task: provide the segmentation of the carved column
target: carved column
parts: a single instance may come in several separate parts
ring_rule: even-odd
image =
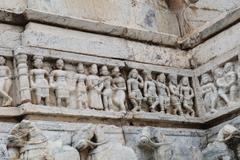
[[[27,59],[27,55],[25,54],[20,54],[22,53],[18,54],[17,54],[15,58],[17,63],[17,73],[19,85],[20,98],[20,102],[21,104],[23,103],[30,102],[31,100],[31,95],[29,82],[28,75],[28,70]]]

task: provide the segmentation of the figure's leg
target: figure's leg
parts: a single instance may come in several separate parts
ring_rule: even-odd
[[[37,96],[36,98],[37,104],[41,104],[41,101],[42,97],[41,96]]]
[[[219,96],[224,100],[228,107],[230,106],[230,102],[229,99],[225,93],[220,93]]]
[[[77,104],[77,108],[79,109],[83,109],[83,104],[81,99],[78,99]]]
[[[131,99],[131,102],[134,108],[131,110],[134,112],[139,110],[139,107],[137,102],[136,99]]]
[[[61,98],[57,98],[57,106],[61,106]]]
[[[181,117],[183,115],[183,111],[180,103],[178,103],[177,105],[176,103],[177,111]]]
[[[230,91],[230,99],[231,101],[235,101],[236,99],[237,91],[237,87],[238,86],[235,85],[231,86]]]
[[[103,98],[103,103],[105,110],[105,111],[109,111],[108,103],[108,99],[107,96],[104,95]]]
[[[108,102],[109,110],[111,111],[115,110],[113,108],[113,101],[111,96],[108,97]]]
[[[70,103],[70,98],[69,97],[65,98],[66,100],[66,107],[69,107]]]
[[[45,97],[45,105],[48,105],[49,103],[49,96]]]
[[[157,101],[153,103],[150,107],[150,112],[156,112],[156,108],[159,103],[159,101]]]

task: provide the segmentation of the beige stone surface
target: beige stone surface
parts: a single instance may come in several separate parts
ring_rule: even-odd
[[[6,11],[18,13],[22,13],[23,12],[27,5],[27,0],[10,0],[12,1],[6,0],[0,0],[0,10],[4,10]]]
[[[200,65],[205,63],[214,58],[228,52],[229,51],[239,46],[240,44],[240,38],[239,40],[240,32],[240,23],[238,23],[230,28],[215,36],[201,44],[190,51],[190,54],[194,55],[193,56],[194,62],[195,60],[196,65]]]
[[[13,48],[19,45],[20,45],[21,42],[20,37],[20,33],[22,32],[23,28],[21,27],[16,26],[12,25],[8,25],[6,24],[0,23],[0,33],[1,31],[0,38],[0,47],[5,48]]]
[[[29,23],[26,28],[23,34],[23,46],[30,46],[44,48],[66,51],[74,52],[89,55],[93,55],[101,57],[107,57],[111,58],[124,59],[141,62],[177,67],[186,68],[190,67],[189,61],[190,55],[183,51],[175,49],[164,47],[126,40],[124,39],[95,34],[72,30],[55,27],[33,23]]]

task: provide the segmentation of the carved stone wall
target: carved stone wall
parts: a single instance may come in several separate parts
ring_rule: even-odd
[[[38,0],[18,1],[13,0],[0,2],[0,156],[0,160],[111,160],[217,160],[222,159],[232,160],[239,159],[240,153],[239,139],[240,135],[239,114],[240,87],[239,82],[240,75],[239,22],[239,3],[233,0],[217,2],[201,0],[185,0],[173,1],[169,0],[151,1],[138,0],[108,1],[75,1]],[[218,18],[208,20],[207,15]],[[197,15],[192,14],[196,8]],[[222,12],[224,16],[216,16]]]

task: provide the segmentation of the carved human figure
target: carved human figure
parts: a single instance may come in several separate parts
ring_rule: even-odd
[[[153,80],[151,71],[145,71],[145,75],[144,90],[144,96],[147,100],[148,104],[151,105],[150,108],[150,110],[154,111],[151,109],[156,108],[155,106],[155,102],[156,102],[158,97],[157,96],[156,82]]]
[[[127,88],[126,89],[126,84],[125,80],[121,75],[119,67],[114,67],[112,71],[112,75],[113,77],[112,81],[113,97],[113,101],[114,105],[118,107],[120,111],[126,111],[125,101],[126,99],[126,94],[125,92]]]
[[[42,99],[44,103],[42,104],[48,105],[49,99],[49,85],[48,80],[47,80],[49,75],[47,71],[44,69],[42,69],[43,65],[43,57],[41,56],[35,56],[33,57],[34,61],[33,66],[34,64],[35,69],[30,70],[30,83],[32,90],[36,91],[35,92],[36,98],[36,104],[41,104]]]
[[[180,92],[180,86],[178,84],[177,77],[178,76],[174,74],[170,74],[169,77],[169,88],[171,96],[170,97],[170,101],[173,108],[173,114],[175,115],[180,114],[178,115],[183,115],[183,111],[181,105],[182,98]]]
[[[215,113],[216,111],[215,107],[216,107],[217,98],[218,96],[217,89],[212,81],[212,80],[209,74],[207,73],[206,73],[201,76],[201,90],[203,101],[205,108],[206,111],[211,113]]]
[[[77,94],[77,105],[78,109],[89,109],[88,100],[87,89],[86,85],[87,75],[85,73],[84,65],[81,63],[79,63],[77,67],[77,73],[78,71],[77,78],[77,88],[76,86]]]
[[[218,94],[221,99],[228,105],[226,106],[230,106],[230,101],[226,93],[227,89],[227,86],[226,81],[224,76],[224,72],[222,68],[219,67],[215,69],[213,73],[214,73],[214,77],[216,84],[218,88]]]
[[[113,95],[111,81],[112,83],[112,76],[111,78],[110,73],[107,67],[108,66],[102,66],[100,73],[101,77],[101,81],[103,82],[103,89],[102,93],[103,97],[103,101],[104,109],[107,111],[113,111],[113,104],[112,97]]]
[[[227,92],[229,92],[229,98],[231,101],[235,101],[236,100],[237,92],[237,74],[235,73],[234,64],[231,62],[229,62],[224,65],[224,75],[226,83]]]
[[[136,69],[132,69],[129,74],[128,77],[127,83],[128,93],[129,98],[134,108],[133,107],[132,111],[141,111],[141,106],[143,98],[140,88],[143,88],[144,84],[143,78],[141,77]]]
[[[87,82],[88,94],[88,98],[89,106],[91,109],[100,110],[104,110],[103,104],[102,101],[101,93],[104,86],[104,84],[103,82],[97,74],[98,74],[98,68],[96,64],[92,64],[89,71],[90,75],[89,74],[87,78]]]
[[[183,96],[181,96],[183,99],[183,107],[186,111],[186,115],[194,117],[195,116],[195,112],[193,108],[194,102],[193,104],[194,92],[191,86],[190,87],[189,79],[188,77],[184,77],[181,79],[180,90],[180,94]]]
[[[157,105],[160,105],[160,113],[165,113],[169,114],[171,113],[170,104],[170,92],[168,86],[166,84],[166,76],[162,73],[158,75],[156,79],[157,91],[158,99],[155,103],[151,109],[152,111],[156,111],[156,109],[155,109]]]
[[[9,156],[8,150],[7,149],[6,144],[2,143],[0,143],[0,160],[9,160],[10,157]]]
[[[6,61],[6,59],[4,57],[0,56],[0,102],[1,106],[10,106],[12,102],[12,98],[9,96],[9,92],[12,84],[11,75],[11,71],[9,67],[5,65]]]
[[[64,61],[62,59],[58,59],[56,62],[56,65],[57,69],[52,71],[50,75],[50,84],[53,89],[55,89],[55,92],[57,100],[57,106],[62,106],[63,102],[65,101],[66,105],[66,107],[69,106],[70,102],[69,100],[70,94],[69,88],[67,84],[67,72],[63,70],[64,65]]]

